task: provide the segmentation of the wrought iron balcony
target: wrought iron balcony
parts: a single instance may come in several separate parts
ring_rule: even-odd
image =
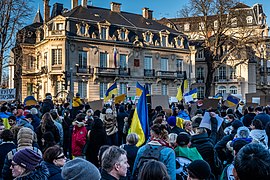
[[[214,78],[214,82],[235,82],[243,80],[242,79],[240,76],[239,78],[235,76],[215,76]]]
[[[82,66],[84,67],[77,66],[76,74],[77,73],[78,74],[89,75],[93,75],[94,71],[94,68],[90,66]]]
[[[160,78],[167,79],[176,79],[177,75],[176,71],[156,71],[156,76]]]
[[[119,75],[122,76],[130,76],[130,68],[125,68],[127,67],[121,68],[122,67],[118,68],[119,70]]]
[[[177,78],[180,79],[185,79],[183,78],[188,77],[186,75],[186,71],[176,71],[177,75]]]
[[[117,68],[99,67],[96,67],[95,70],[95,74],[101,76],[117,76],[119,73],[119,69]]]
[[[153,69],[144,69],[144,76],[149,77],[154,77],[155,75],[155,70]]]
[[[205,79],[205,78],[201,76],[202,77],[197,77],[196,80],[197,83],[204,83]]]

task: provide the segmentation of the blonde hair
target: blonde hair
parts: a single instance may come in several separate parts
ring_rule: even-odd
[[[139,139],[138,135],[135,133],[131,133],[127,135],[126,140],[128,144],[132,145],[136,145]]]

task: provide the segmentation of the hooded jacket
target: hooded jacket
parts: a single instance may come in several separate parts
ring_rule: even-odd
[[[83,148],[86,143],[87,130],[83,122],[75,121],[74,123],[73,121],[72,138],[72,155],[77,156],[81,156]]]
[[[74,97],[72,103],[72,107],[78,107],[83,104],[80,98],[81,97]]]
[[[41,162],[41,163],[35,170],[30,172],[25,175],[18,177],[15,178],[15,180],[38,180],[36,179],[41,180],[48,180],[49,175],[49,171],[45,164],[43,163],[45,162]]]
[[[268,148],[268,137],[265,131],[266,130],[253,129],[255,130],[251,130],[250,135],[252,138],[252,142],[256,142],[262,145],[267,148]]]

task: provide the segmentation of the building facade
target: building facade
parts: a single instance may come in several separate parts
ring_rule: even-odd
[[[263,46],[265,52],[267,48],[265,44],[267,41],[269,28],[266,23],[266,18],[261,4],[256,4],[251,7],[239,2],[235,7],[231,8],[230,11],[227,15],[219,16],[215,15],[207,17],[208,19],[208,25],[204,24],[202,21],[203,17],[193,17],[169,19],[163,18],[159,22],[183,33],[189,37],[191,47],[193,46],[195,53],[195,78],[191,80],[192,82],[192,87],[198,87],[198,97],[203,98],[205,89],[205,84],[207,72],[207,62],[206,49],[204,45],[204,39],[206,35],[202,33],[206,33],[208,37],[215,36],[219,28],[223,23],[228,25],[221,30],[225,31],[224,36],[232,36],[236,39],[241,36],[247,36],[250,40],[246,42],[245,47],[237,54],[231,53],[228,57],[224,64],[223,64],[216,69],[214,74],[211,91],[211,95],[214,95],[218,93],[227,93],[243,95],[242,99],[245,99],[245,94],[251,93],[255,93],[260,90],[262,85],[267,86],[267,62],[268,58],[264,55],[263,61],[261,51],[257,48]],[[228,45],[224,44],[222,47],[222,54],[230,53],[228,49]],[[205,31],[206,25],[209,30]]]
[[[101,8],[87,5],[87,1],[83,0],[81,5],[78,4],[78,0],[72,0],[72,6],[70,10],[65,9],[62,4],[57,3],[53,5],[52,11],[50,16],[50,11],[49,0],[44,0],[44,14],[42,19],[39,10],[32,25],[27,26],[18,32],[16,45],[12,50],[14,57],[13,61],[9,66],[14,69],[14,86],[17,90],[17,97],[22,100],[29,95],[33,95],[39,100],[43,99],[46,92],[51,92],[54,97],[64,99],[67,94],[71,95],[78,92],[88,101],[102,99],[108,87],[116,81],[119,89],[119,94],[126,94],[130,97],[136,95],[136,82],[147,86],[151,94],[174,96],[177,94],[177,88],[181,83],[185,75],[193,76],[191,54],[188,45],[187,37],[182,33],[159,23],[153,19],[153,12],[147,8],[143,8],[141,15],[121,11],[121,4],[112,2],[110,9]]]

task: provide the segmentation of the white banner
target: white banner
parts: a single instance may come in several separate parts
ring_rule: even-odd
[[[16,88],[12,88],[14,89],[0,89],[0,101],[12,101],[16,99]]]

